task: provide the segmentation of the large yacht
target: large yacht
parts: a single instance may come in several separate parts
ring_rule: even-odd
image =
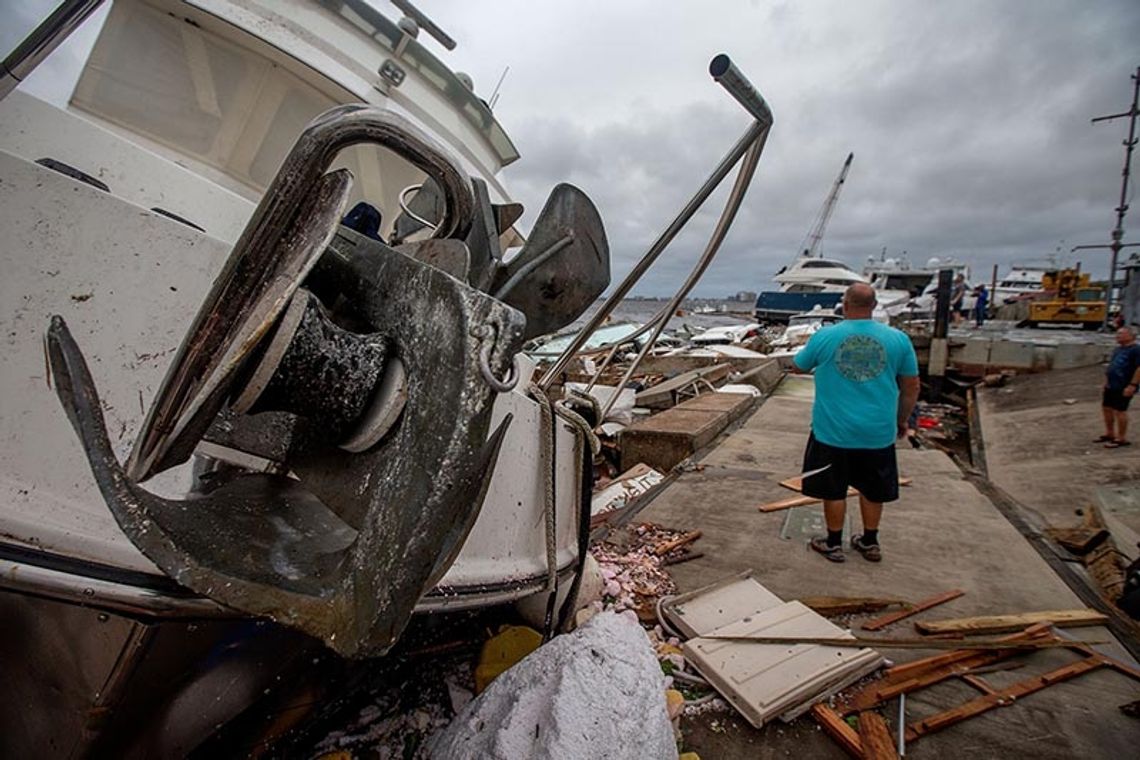
[[[779,284],[781,292],[792,293],[843,293],[851,284],[868,282],[867,278],[861,275],[845,264],[837,260],[818,257],[801,256],[774,276],[773,280]]]

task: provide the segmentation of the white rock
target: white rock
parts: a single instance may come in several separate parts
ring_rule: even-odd
[[[626,617],[604,611],[574,632],[555,638],[501,675],[432,741],[430,757],[442,760],[531,758],[535,760],[564,760],[568,758],[603,758],[617,760],[648,758],[674,760],[678,755],[664,697],[664,678],[644,630]]]

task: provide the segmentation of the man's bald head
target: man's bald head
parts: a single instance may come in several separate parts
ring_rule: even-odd
[[[870,318],[877,303],[876,291],[867,283],[855,283],[848,287],[843,298],[843,307],[844,317],[848,319]]]

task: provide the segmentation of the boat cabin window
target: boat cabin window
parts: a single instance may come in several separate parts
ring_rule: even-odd
[[[854,271],[840,262],[820,259],[815,260],[809,260],[802,263],[802,268],[822,268],[841,269],[849,271]]]
[[[347,91],[333,97],[253,49],[141,3],[115,3],[87,63],[72,98],[71,105],[219,171],[239,184],[232,189],[256,200],[265,189],[307,122],[338,103],[357,102]],[[424,181],[422,171],[378,146],[355,146],[342,151],[333,166],[350,168],[354,177],[351,203],[364,199],[381,210],[386,235],[399,212],[398,195],[403,188]]]

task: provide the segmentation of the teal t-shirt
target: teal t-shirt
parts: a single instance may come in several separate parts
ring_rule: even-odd
[[[817,331],[794,359],[795,366],[804,371],[814,370],[815,390],[812,418],[812,431],[817,440],[834,447],[868,449],[892,446],[896,438],[899,389],[897,376],[912,377],[918,374],[917,361],[911,340],[903,332],[869,319],[844,321]]]

